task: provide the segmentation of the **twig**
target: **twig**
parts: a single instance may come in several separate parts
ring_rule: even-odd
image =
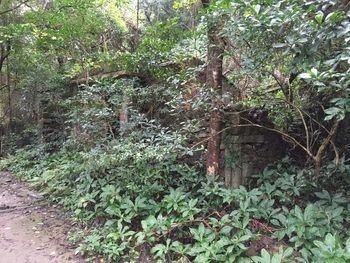
[[[249,120],[245,118],[241,118],[244,120],[250,123],[248,124],[242,124],[237,126],[242,127],[256,127],[271,131],[275,132],[287,138],[294,143],[300,147],[312,158],[313,158],[313,156],[312,152],[290,135],[286,133],[276,129],[272,128],[265,127],[265,126],[253,123]]]
[[[328,130],[324,125],[314,118],[309,114],[292,103],[291,103],[286,100],[282,100],[285,102],[289,104],[296,109],[297,109],[300,114],[303,114],[307,116],[310,120],[314,122],[327,132],[328,136],[330,136],[330,141],[326,142],[326,144],[331,143],[333,150],[335,154],[335,162],[338,167],[340,161],[339,152],[339,151],[335,144],[333,140],[334,135],[336,132],[337,128],[333,131]],[[322,104],[319,104],[323,111],[325,110]],[[304,125],[305,127],[305,124],[303,120]],[[337,125],[338,127],[338,124]],[[323,149],[322,150],[323,152]]]
[[[310,136],[308,127],[306,123],[306,121],[303,114],[302,110],[293,103],[290,102],[286,100],[282,100],[285,102],[289,105],[296,109],[298,112],[300,116],[304,127],[306,138],[306,148],[311,151],[310,146]]]
[[[276,231],[277,231],[277,229],[273,227],[269,227],[269,226],[253,218],[249,220],[251,221],[250,222],[252,226],[252,228],[256,228],[255,229],[264,231],[271,234]]]
[[[26,0],[20,3],[14,7],[4,11],[0,12],[0,15],[4,15],[5,14],[13,11],[19,8],[23,5],[30,1],[31,0]]]
[[[226,130],[232,128],[232,126],[228,127],[227,127],[218,132],[214,135],[210,136],[207,138],[203,140],[202,140],[195,144],[191,146],[191,150],[192,149],[205,142],[209,140],[212,136],[216,136],[216,135],[220,134]]]

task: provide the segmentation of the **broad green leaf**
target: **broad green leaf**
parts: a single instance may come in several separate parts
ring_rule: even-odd
[[[324,15],[322,11],[319,11],[315,16],[315,20],[316,20],[318,24],[322,24],[323,22]]]

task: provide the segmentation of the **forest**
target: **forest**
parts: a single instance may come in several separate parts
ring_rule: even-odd
[[[69,239],[78,254],[88,262],[108,262],[281,263],[296,262],[343,263],[350,262],[350,0],[0,0],[0,170],[8,172],[40,193],[51,205],[62,209],[71,221]]]

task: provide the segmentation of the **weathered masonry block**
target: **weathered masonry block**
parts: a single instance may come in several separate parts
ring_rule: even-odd
[[[223,141],[221,147],[223,154],[224,163],[223,172],[223,179],[226,187],[232,188],[236,188],[245,183],[249,177],[262,171],[268,164],[277,160],[283,156],[283,143],[281,138],[274,133],[260,128],[246,126],[240,127],[240,117],[238,113],[233,113],[229,116],[232,128],[226,131],[223,137]]]

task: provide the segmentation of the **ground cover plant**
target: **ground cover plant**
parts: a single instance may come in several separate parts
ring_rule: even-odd
[[[93,149],[89,152],[80,152],[68,156],[66,152],[60,153],[56,157],[45,156],[38,162],[18,164],[18,158],[28,159],[28,155],[41,155],[36,149],[21,151],[4,165],[33,183],[47,195],[73,213],[73,217],[79,226],[89,226],[88,229],[76,231],[71,238],[80,244],[77,251],[92,258],[102,257],[113,262],[136,262],[142,260],[160,262],[345,262],[349,259],[349,203],[348,186],[339,187],[338,180],[345,180],[350,168],[344,165],[340,171],[330,167],[324,168],[328,178],[313,180],[313,172],[309,169],[302,169],[293,165],[290,160],[286,159],[265,170],[258,178],[252,179],[250,188],[228,189],[211,178],[200,177],[196,171],[187,166],[179,165],[174,157],[169,160],[169,151],[160,152],[162,141],[154,145],[130,145],[124,140],[115,152],[108,149]],[[128,152],[136,147],[141,154],[136,161]],[[153,147],[158,148],[155,155]],[[154,161],[161,161],[159,166]]]

